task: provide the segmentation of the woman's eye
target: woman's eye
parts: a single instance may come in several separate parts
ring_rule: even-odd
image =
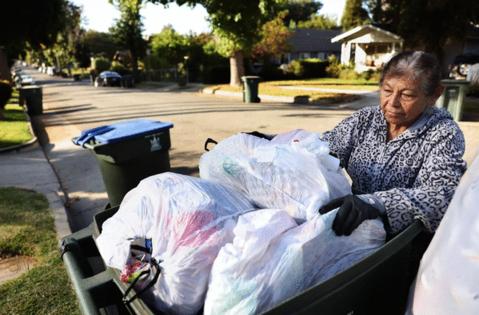
[[[408,94],[402,94],[402,98],[406,100],[412,100],[415,96],[416,95]]]

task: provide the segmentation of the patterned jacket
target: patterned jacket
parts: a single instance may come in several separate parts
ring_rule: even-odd
[[[421,220],[428,231],[435,232],[445,212],[462,175],[467,167],[462,158],[465,148],[464,135],[447,111],[436,108],[431,108],[424,112],[410,128],[396,138],[388,142],[386,121],[379,106],[363,108],[344,120],[331,131],[324,133],[323,140],[329,141],[331,152],[338,156],[352,180],[352,189],[355,194],[365,194],[375,200],[386,213],[393,233],[403,230],[416,219]]]

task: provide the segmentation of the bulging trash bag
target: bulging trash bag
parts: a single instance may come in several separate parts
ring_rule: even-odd
[[[244,192],[258,208],[268,208],[285,209],[292,216],[297,219],[308,219],[313,217],[319,208],[331,200],[351,193],[350,185],[343,171],[339,166],[339,160],[329,155],[329,150],[327,142],[321,141],[319,133],[312,133],[301,130],[296,130],[291,132],[278,135],[270,141],[246,134],[238,134],[221,141],[212,150],[202,155],[200,162],[200,176],[205,179],[209,179],[232,186]]]
[[[299,226],[284,210],[266,209],[241,215],[234,230],[234,239],[220,250],[212,268],[204,310],[204,315],[223,314],[255,314],[267,311],[283,301],[300,293],[306,289],[322,282],[348,268],[356,262],[372,253],[384,244],[386,235],[382,222],[378,220],[366,220],[349,236],[336,236],[331,225],[338,210],[332,211],[324,215],[319,214]]]
[[[210,270],[217,253],[224,244],[231,241],[233,236],[232,231],[238,215],[253,208],[250,202],[240,193],[220,184],[192,177],[170,173],[164,173],[143,179],[139,185],[127,194],[121,204],[118,212],[104,223],[102,233],[96,240],[101,256],[107,265],[119,269],[124,269],[130,257],[130,246],[136,239],[151,239],[151,255],[158,264],[160,272],[159,277],[152,288],[140,296],[154,309],[168,313],[185,314],[196,314],[201,308],[204,301]]]
[[[420,315],[425,314],[443,315],[450,314],[472,315],[479,314],[479,213],[478,209],[479,199],[479,151],[472,164],[466,172],[457,188],[452,200],[431,242],[422,258],[409,303],[410,308],[408,314]]]

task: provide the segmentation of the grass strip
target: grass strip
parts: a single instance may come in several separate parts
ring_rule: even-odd
[[[12,95],[3,112],[4,119],[0,120],[0,148],[21,144],[30,141],[33,137],[30,131],[27,116],[22,107],[18,105],[18,92],[19,91],[15,90]]]
[[[284,89],[277,86],[267,84],[270,82],[261,82],[259,85],[259,94],[275,96],[288,96],[292,97],[305,96],[309,96],[309,103],[314,104],[320,104],[322,105],[333,104],[341,102],[349,102],[355,100],[359,98],[359,96],[350,94],[339,93],[323,92],[319,92],[307,90],[295,89]],[[222,90],[220,91],[237,92],[242,92],[242,87],[231,86],[227,84],[217,85],[209,87],[215,91]]]
[[[9,187],[0,189],[0,259],[18,255],[29,256],[36,262],[31,269],[17,278],[6,282],[0,285],[0,314],[80,314],[74,293],[71,287],[59,253],[53,219],[48,209],[48,203],[44,195],[29,190]]]

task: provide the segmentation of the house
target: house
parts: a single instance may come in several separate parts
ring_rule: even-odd
[[[329,55],[334,55],[339,58],[341,48],[340,44],[331,42],[331,39],[342,32],[339,30],[303,29],[296,29],[288,40],[289,45],[291,49],[289,53],[284,54],[281,59],[282,63],[288,63],[294,60],[298,60],[310,58],[318,58],[325,61]]]
[[[363,72],[369,70],[376,70],[380,68],[396,54],[402,50],[403,40],[400,36],[372,25],[361,25],[336,36],[331,39],[331,43],[341,43],[341,63],[345,64],[354,63],[356,72]]]

